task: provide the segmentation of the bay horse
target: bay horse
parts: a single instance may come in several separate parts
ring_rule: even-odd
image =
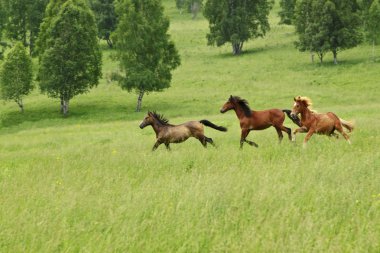
[[[307,134],[303,141],[303,145],[305,148],[308,141],[314,133],[338,137],[338,135],[334,131],[336,130],[343,135],[349,144],[351,144],[349,137],[343,130],[344,126],[349,132],[353,131],[354,127],[353,123],[342,119],[338,117],[335,113],[331,112],[325,113],[318,113],[311,110],[312,102],[310,98],[298,96],[294,98],[294,103],[291,114],[294,117],[300,114],[301,116],[301,127],[295,130],[293,134],[293,141],[295,141],[295,137],[297,133],[303,133],[307,132]]]
[[[179,125],[175,125],[169,124],[169,122],[164,116],[159,114],[155,112],[148,112],[147,116],[143,120],[140,125],[141,130],[142,129],[150,124],[154,130],[156,134],[156,142],[153,147],[152,151],[156,150],[158,146],[164,143],[167,149],[170,150],[169,143],[179,143],[183,142],[189,138],[189,137],[193,137],[199,140],[204,147],[207,147],[207,143],[211,143],[214,147],[215,145],[212,139],[204,135],[204,125],[215,129],[221,131],[228,131],[225,127],[216,125],[207,120],[193,121],[186,122]]]
[[[255,111],[251,110],[246,100],[236,96],[231,95],[226,103],[222,107],[220,111],[222,114],[232,109],[234,110],[240,122],[241,131],[240,148],[242,148],[244,142],[245,142],[252,146],[259,147],[255,142],[246,140],[246,138],[251,130],[263,130],[272,126],[276,129],[280,143],[283,138],[282,130],[288,134],[289,140],[291,140],[291,129],[283,125],[285,118],[284,112],[295,123],[300,127],[299,118],[290,116],[291,110],[272,109],[260,111]]]

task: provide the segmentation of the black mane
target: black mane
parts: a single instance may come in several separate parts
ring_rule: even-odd
[[[241,106],[244,112],[245,116],[250,117],[252,114],[252,110],[251,110],[247,101],[247,100],[241,98],[237,96],[233,96],[232,98],[234,102],[235,102]]]
[[[151,112],[154,118],[160,122],[161,124],[166,125],[170,125],[169,122],[170,121],[163,116],[165,115],[159,114],[158,113],[154,111],[152,112]]]

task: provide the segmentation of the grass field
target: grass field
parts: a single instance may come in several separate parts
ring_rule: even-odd
[[[103,61],[103,78],[100,85],[87,94],[72,99],[69,118],[64,118],[58,113],[59,102],[40,94],[37,89],[25,99],[25,111],[22,115],[14,102],[0,103],[0,252],[380,252],[380,117],[380,61],[370,61],[371,47],[364,45],[338,53],[339,66],[333,66],[331,54],[327,56],[324,64],[311,64],[308,53],[299,53],[292,45],[296,38],[292,26],[278,25],[277,5],[270,16],[272,29],[265,38],[251,41],[244,46],[244,54],[233,58],[229,45],[219,48],[206,46],[207,21],[201,17],[193,21],[189,15],[179,15],[172,0],[165,3],[167,15],[171,18],[170,32],[182,58],[182,64],[173,74],[172,87],[164,92],[150,94],[143,99],[143,113],[134,113],[137,95],[124,92],[115,84],[107,81],[109,74],[118,67],[109,57],[111,52],[104,46]],[[296,95],[310,96],[313,100],[315,109],[322,112],[333,111],[342,118],[356,121],[356,128],[351,135],[352,145],[348,145],[342,138],[336,140],[321,136],[313,136],[306,149],[301,148],[304,135],[300,134],[295,145],[285,139],[280,146],[274,129],[251,133],[248,138],[260,144],[258,150],[247,145],[239,151],[240,128],[234,112],[220,114],[219,109],[231,94],[242,96],[248,100],[252,109],[290,108]],[[155,136],[151,128],[140,130],[138,126],[148,110],[156,110],[164,114],[175,124],[190,120],[206,119],[229,128],[227,134],[207,128],[206,135],[213,138],[218,147],[205,149],[195,139],[173,146],[170,153],[162,146],[152,153]],[[294,124],[287,119],[285,125],[295,128]]]

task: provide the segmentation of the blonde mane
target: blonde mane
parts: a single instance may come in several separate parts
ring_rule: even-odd
[[[299,102],[304,102],[307,106],[307,108],[308,106],[310,110],[312,105],[313,104],[311,99],[307,97],[304,97],[298,96],[294,99]]]

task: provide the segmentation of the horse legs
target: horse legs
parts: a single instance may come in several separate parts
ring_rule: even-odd
[[[280,127],[276,127],[275,125],[275,128],[277,132],[279,140],[279,142],[280,144],[283,138],[283,135]]]
[[[214,139],[205,136],[205,138],[206,142],[207,142],[214,146],[215,148],[215,144],[213,140]]]
[[[171,149],[169,145],[169,143],[165,143],[166,149],[170,151]]]
[[[201,143],[206,149],[207,147],[207,137],[206,137],[203,135],[195,137],[201,142]]]
[[[294,143],[296,140],[296,134],[299,133],[304,133],[308,131],[306,127],[302,127],[300,128],[296,128],[298,129],[294,130],[292,140]]]
[[[344,137],[349,144],[351,144],[351,141],[349,140],[349,136],[344,132],[342,126],[341,125],[337,127],[336,126],[336,130],[340,132]]]
[[[157,140],[152,149],[152,151],[155,151],[158,147],[158,146],[162,144],[162,142],[161,142],[158,140]]]
[[[303,148],[306,148],[308,140],[309,140],[314,133],[315,131],[314,129],[310,129],[305,137],[303,144]]]
[[[240,145],[240,149],[242,149],[244,141],[245,143],[246,141],[249,145],[253,146],[258,147],[258,144],[254,143],[256,142],[246,140],[247,135],[248,135],[250,130],[248,129],[242,129],[241,136]]]

